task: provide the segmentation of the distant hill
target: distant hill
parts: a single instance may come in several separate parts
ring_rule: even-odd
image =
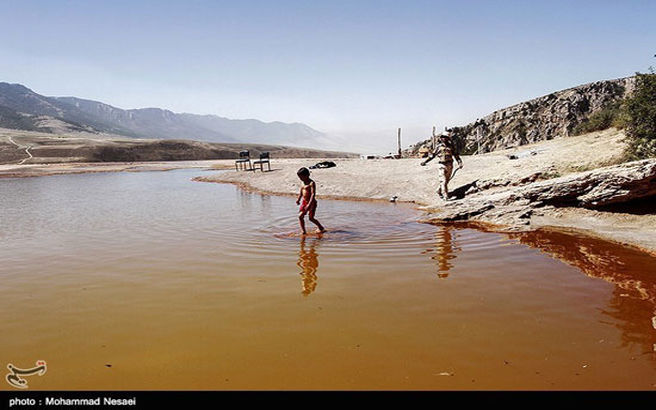
[[[0,123],[2,127],[21,130],[36,131],[40,130],[35,120],[32,116],[28,116],[20,113],[7,107],[0,105]]]
[[[21,114],[30,119],[31,123],[42,131],[57,133],[58,128],[52,130],[45,126],[39,126],[37,122],[47,120],[56,120],[60,124],[64,124],[68,127],[62,131],[83,131],[115,134],[133,137],[138,136],[128,130],[103,121],[67,103],[59,101],[55,98],[43,96],[34,92],[23,85],[17,84],[0,83],[0,106]],[[0,122],[0,127],[12,128],[11,124]]]
[[[20,84],[0,83],[0,127],[47,132],[58,134],[62,133],[79,132],[103,133],[130,137],[156,139],[186,139],[210,142],[260,143],[320,148],[324,146],[325,135],[302,123],[264,122],[253,119],[237,120],[211,115],[182,114],[159,108],[121,109],[101,102],[71,97],[49,97],[41,95]]]

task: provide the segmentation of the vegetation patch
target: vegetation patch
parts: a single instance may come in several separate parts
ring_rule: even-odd
[[[575,126],[572,131],[572,135],[579,135],[607,129],[611,127],[615,127],[619,129],[624,128],[624,116],[622,112],[622,102],[618,101],[613,103],[599,111],[596,112],[591,115],[584,121]]]
[[[626,130],[628,147],[622,161],[630,161],[648,158],[656,157],[656,74],[651,67],[648,74],[636,73],[636,82],[634,92],[623,100],[617,101],[594,113],[573,128],[572,135],[579,135],[591,132],[604,130],[613,127]]]
[[[633,94],[627,98],[623,105],[625,113],[626,128],[628,139],[627,159],[634,160],[656,157],[656,74],[652,67],[649,74],[636,73],[636,88]]]

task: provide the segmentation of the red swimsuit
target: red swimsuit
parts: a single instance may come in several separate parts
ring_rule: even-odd
[[[316,206],[316,200],[311,203],[307,203],[309,202],[304,198],[303,197],[299,210],[300,212],[304,212],[308,211],[314,207]]]
[[[299,211],[302,212],[306,212],[316,207],[316,199],[315,199],[311,202],[309,201],[309,197],[311,197],[311,193],[310,195],[306,195],[306,193],[308,193],[311,188],[310,189],[310,184],[303,186],[303,193],[302,191],[303,196],[302,201],[300,205]]]

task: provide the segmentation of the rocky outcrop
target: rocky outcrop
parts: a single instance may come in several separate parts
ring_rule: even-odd
[[[428,222],[438,222],[476,220],[502,225],[515,226],[528,225],[532,215],[544,208],[555,207],[579,207],[595,209],[614,204],[624,203],[643,198],[656,197],[656,159],[651,159],[618,165],[527,184],[520,186],[513,186],[509,184],[505,187],[492,192],[471,184],[463,199],[448,202],[431,214]]]
[[[470,124],[452,129],[463,153],[483,153],[505,148],[509,148],[555,138],[569,136],[574,128],[595,113],[617,102],[633,91],[635,82],[635,76],[612,80],[595,82],[560,91],[498,110]],[[431,146],[432,141],[429,139],[413,146],[404,152],[405,156],[417,156],[422,148]]]

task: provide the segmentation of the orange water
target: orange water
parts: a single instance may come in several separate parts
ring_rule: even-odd
[[[333,232],[303,239],[292,234],[297,228],[295,199],[246,193],[230,185],[190,182],[202,170],[172,172],[95,174],[0,180],[0,319],[3,331],[0,340],[0,366],[32,367],[38,358],[47,361],[48,371],[42,376],[26,376],[30,389],[638,389],[656,389],[656,258],[592,239],[545,232],[514,236],[415,223],[420,214],[406,207],[389,204],[320,200],[316,217]]]

